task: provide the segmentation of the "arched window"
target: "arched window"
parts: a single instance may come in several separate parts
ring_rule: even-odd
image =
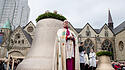
[[[88,55],[90,53],[90,49],[94,49],[94,45],[92,41],[90,39],[86,39],[84,42],[84,46],[83,46],[87,53]]]
[[[123,51],[124,47],[124,44],[121,40],[119,43],[119,50],[122,51]]]
[[[105,37],[108,37],[108,27],[106,26],[104,26],[105,32]]]
[[[86,36],[91,36],[91,33],[89,29],[89,26],[87,26],[86,32]]]
[[[18,44],[20,44],[20,40],[19,39]]]
[[[27,29],[28,32],[33,32],[33,27],[31,26],[30,25]]]
[[[105,31],[105,37],[108,37],[108,31]]]
[[[17,40],[15,40],[15,43],[17,43]]]
[[[109,40],[107,39],[103,41],[102,46],[101,45],[102,50],[106,50],[110,52],[112,52],[113,55],[113,51],[112,42]],[[113,59],[115,57],[113,56],[110,58]]]
[[[11,42],[13,45],[13,40],[11,38]]]
[[[24,40],[22,40],[22,44],[24,44]]]
[[[20,38],[20,34],[19,33],[15,35],[15,39],[19,39]]]
[[[104,50],[111,51],[112,49],[112,45],[111,41],[107,40],[104,40],[103,44],[102,45],[102,50]]]

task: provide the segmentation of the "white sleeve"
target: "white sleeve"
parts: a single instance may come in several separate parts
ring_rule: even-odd
[[[92,56],[91,52],[90,54],[89,52],[89,58],[93,57]]]
[[[94,53],[94,57],[96,58],[96,53]]]

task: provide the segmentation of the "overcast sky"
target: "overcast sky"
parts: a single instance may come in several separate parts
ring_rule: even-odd
[[[125,21],[125,0],[27,0],[29,1],[30,13],[29,21],[33,21],[33,23],[36,23],[35,20],[39,15],[44,13],[47,9],[48,10],[52,12],[55,10],[57,10],[59,14],[61,14],[67,18],[75,28],[82,28],[87,22],[91,25],[92,25],[93,28],[101,28],[106,22],[107,24],[108,13],[108,9],[110,9],[112,17],[114,24],[115,28],[117,26],[124,21]]]

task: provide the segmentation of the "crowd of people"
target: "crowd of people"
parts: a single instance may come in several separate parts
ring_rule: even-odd
[[[80,45],[79,49],[80,57],[80,70],[96,70],[96,53],[92,50],[94,49],[91,49],[89,55],[87,54],[85,49],[83,47],[83,42],[81,42]]]
[[[6,60],[2,61],[4,60],[0,60],[0,70],[7,70],[7,62],[9,61]],[[17,65],[22,61],[22,59],[20,60],[15,60],[14,63],[13,70],[16,70]],[[8,70],[11,70],[12,68],[12,59],[10,59]]]
[[[113,60],[112,65],[115,70],[125,70],[125,62],[114,62]]]

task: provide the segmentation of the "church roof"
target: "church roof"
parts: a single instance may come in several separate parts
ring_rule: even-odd
[[[79,34],[82,30],[82,28],[75,28],[75,29]],[[94,29],[96,33],[100,33],[100,29]]]
[[[83,28],[76,28],[74,29],[78,32],[76,33],[80,33],[82,29]]]
[[[4,24],[2,28],[6,28],[11,29],[11,25],[9,19],[8,19],[5,24]]]
[[[22,31],[26,37],[30,44],[32,44],[32,39],[30,35],[24,30],[23,30],[21,27]]]
[[[117,34],[123,30],[125,29],[125,21],[122,23],[113,30],[115,34]]]
[[[99,34],[100,33],[100,29],[94,29],[96,32],[97,33]]]

